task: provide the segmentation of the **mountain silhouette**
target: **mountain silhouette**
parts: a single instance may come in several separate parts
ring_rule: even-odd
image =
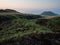
[[[0,9],[1,14],[3,12],[18,12],[16,10],[8,9]]]
[[[41,13],[41,15],[53,16],[58,15],[50,11],[43,11],[45,12]]]

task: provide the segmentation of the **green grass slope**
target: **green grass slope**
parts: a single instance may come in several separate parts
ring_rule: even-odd
[[[4,14],[6,15],[2,14],[2,16],[0,13],[0,42],[2,42],[6,40],[8,40],[12,38],[17,38],[18,36],[22,37],[22,36],[31,34],[32,33],[36,33],[45,32],[43,33],[48,32],[53,32],[49,29],[44,27],[37,24],[36,24],[34,20],[38,19],[39,16],[37,15],[31,16],[33,15],[28,15],[24,14],[26,15],[22,14],[24,15],[20,14]],[[28,18],[29,16],[29,20]]]

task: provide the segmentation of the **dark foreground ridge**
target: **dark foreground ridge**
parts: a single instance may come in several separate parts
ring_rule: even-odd
[[[35,34],[26,35],[22,37],[17,36],[19,37],[17,38],[12,38],[3,42],[0,43],[0,45],[60,45],[60,33],[38,33],[40,34],[35,33]]]

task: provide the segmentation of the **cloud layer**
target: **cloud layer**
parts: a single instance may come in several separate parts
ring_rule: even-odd
[[[46,10],[55,9],[59,9],[60,7],[59,3],[60,5],[60,0],[0,0],[0,8],[5,8],[3,9],[7,8],[16,9],[27,10],[31,10],[29,11],[36,10],[42,10],[42,9]]]

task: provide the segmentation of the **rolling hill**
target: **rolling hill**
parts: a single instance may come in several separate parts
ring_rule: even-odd
[[[10,14],[6,15],[7,14],[4,15],[0,15],[0,41],[6,40],[7,38],[7,40],[13,37],[17,37],[18,35],[22,36],[26,34],[30,34],[37,31],[38,32],[52,32],[50,30],[44,27],[40,26],[36,24],[35,23],[34,19],[35,20],[39,18],[42,18],[37,15],[26,15],[22,14],[18,15],[20,14],[8,15]],[[29,17],[29,18],[28,19],[28,17]]]

